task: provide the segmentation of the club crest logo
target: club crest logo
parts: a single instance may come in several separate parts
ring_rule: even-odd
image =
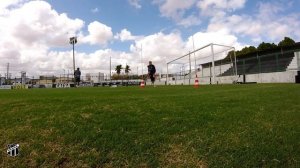
[[[7,153],[8,155],[14,157],[18,155],[19,153],[19,144],[9,144],[8,146]]]

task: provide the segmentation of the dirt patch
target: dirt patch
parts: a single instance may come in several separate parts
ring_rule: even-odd
[[[105,105],[102,107],[103,111],[111,111],[109,112],[113,111],[113,107],[110,105]]]
[[[87,119],[91,118],[91,115],[93,114],[89,113],[84,113],[80,114],[82,118]]]
[[[196,154],[191,151],[187,150],[183,145],[179,144],[174,144],[176,145],[170,145],[166,153],[162,156],[161,163],[161,167],[189,167],[206,168],[208,167],[206,163],[198,158],[197,158]]]

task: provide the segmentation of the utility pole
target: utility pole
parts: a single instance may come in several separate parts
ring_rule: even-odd
[[[7,75],[6,79],[9,79],[9,63],[7,63]]]
[[[67,83],[69,83],[69,68],[68,70],[67,79]]]
[[[194,36],[192,36],[193,44],[194,60],[195,62],[195,66],[194,70],[195,68],[195,73],[197,77],[197,72],[196,67],[197,69],[196,65],[196,61],[195,48],[194,40]]]
[[[66,83],[65,73],[65,69],[63,69],[64,73],[63,74],[63,81],[62,79],[63,83]]]
[[[110,82],[111,80],[111,55],[110,57]]]
[[[141,58],[142,72],[142,79],[144,79],[144,78],[143,74],[144,76],[143,71],[143,59],[142,58],[143,54],[143,50],[142,52],[143,48],[141,43]]]

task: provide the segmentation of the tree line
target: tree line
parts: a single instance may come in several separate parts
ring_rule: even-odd
[[[141,75],[135,74],[130,74],[129,76],[129,74],[131,70],[129,65],[126,65],[125,68],[120,64],[115,67],[115,71],[116,73],[111,76],[112,80],[120,80],[137,79],[144,79],[144,81],[147,77],[147,74],[139,74]],[[123,69],[125,73],[123,74],[121,74],[121,73]]]
[[[263,51],[271,49],[275,49],[275,48],[288,46],[295,45],[296,43],[292,38],[288,37],[284,37],[284,39],[280,41],[277,45],[274,43],[269,43],[263,42],[259,44],[257,48],[255,46],[251,46],[245,47],[240,50],[236,51],[236,56],[238,57],[249,54],[250,53],[261,51]],[[231,54],[233,54],[233,51],[232,51],[228,53],[228,57]]]
[[[129,65],[125,65],[127,66],[124,68],[122,67],[121,63],[119,66],[118,64],[115,68],[116,73],[117,73],[119,76],[123,68],[124,70],[125,70],[125,74],[127,74],[128,76],[128,74],[131,70]]]
[[[124,79],[129,79],[129,75],[128,75],[131,70],[129,65],[126,65],[125,68],[123,68],[121,64],[119,66],[118,64],[115,68],[116,75],[115,73],[112,77],[113,80]],[[124,69],[125,75],[124,74],[122,75],[121,76],[121,71]],[[136,77],[137,79],[139,78],[137,77]],[[136,74],[135,76],[137,76]]]

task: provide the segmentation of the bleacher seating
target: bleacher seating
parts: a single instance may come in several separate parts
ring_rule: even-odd
[[[265,73],[278,72],[285,71],[292,60],[294,56],[294,52],[290,52],[280,53],[276,52],[278,53],[273,53],[265,55],[258,56],[256,55],[251,57],[243,58],[245,59],[241,58],[237,61],[237,74],[239,75],[250,74]],[[226,71],[222,74],[219,76],[228,76],[232,75],[233,67],[232,67]]]

